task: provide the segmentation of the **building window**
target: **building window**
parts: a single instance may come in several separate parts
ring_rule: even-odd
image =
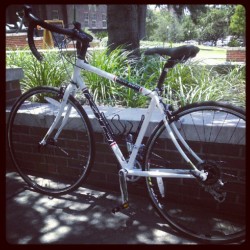
[[[96,27],[96,13],[93,13],[92,16],[92,28],[95,27]]]
[[[85,12],[87,13],[84,13],[84,27],[88,27],[89,25],[89,13]]]
[[[96,11],[97,9],[97,5],[95,5],[89,4],[88,6],[88,10],[91,11]]]
[[[52,20],[56,20],[54,19],[58,20],[59,18],[59,11],[57,10],[52,10]]]
[[[92,28],[95,27],[96,27],[96,20],[92,20]]]
[[[89,19],[89,13],[85,12],[84,15],[84,19],[87,20]]]
[[[102,24],[103,28],[106,28],[107,27],[106,14],[103,13],[102,16]]]

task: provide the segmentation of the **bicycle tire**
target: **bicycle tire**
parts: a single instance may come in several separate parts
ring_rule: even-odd
[[[21,96],[12,107],[8,122],[7,134],[9,150],[11,158],[19,174],[27,184],[37,192],[54,196],[66,194],[78,188],[87,177],[93,162],[94,156],[94,138],[91,125],[87,115],[83,108],[75,98],[70,94],[67,105],[71,105],[70,117],[65,125],[56,141],[51,139],[58,129],[60,125],[55,128],[44,147],[39,144],[45,135],[54,120],[55,116],[59,109],[60,102],[63,96],[59,89],[51,87],[37,87],[28,91]],[[61,119],[65,116],[66,111],[64,110]]]
[[[150,199],[160,215],[176,230],[190,237],[206,243],[210,242],[223,244],[228,243],[244,241],[245,233],[246,209],[245,205],[246,197],[246,185],[245,144],[246,136],[245,111],[232,105],[215,102],[205,102],[188,105],[172,113],[172,119],[169,123],[175,123],[179,131],[191,148],[205,161],[201,164],[195,163],[197,168],[205,170],[209,172],[208,178],[205,184],[195,178],[191,179],[177,178],[178,179],[164,178],[146,178],[146,184]],[[184,169],[191,169],[176,151],[172,141],[164,134],[166,129],[163,120],[156,128],[148,140],[145,150],[145,157],[144,162],[145,170],[150,170],[158,167],[173,169],[177,168]],[[224,194],[216,198],[221,198],[221,202],[217,201],[212,194],[213,190],[217,190],[219,194]],[[223,186],[218,187],[218,180],[222,180]],[[187,150],[184,151],[191,157]],[[205,192],[205,188],[210,191]]]

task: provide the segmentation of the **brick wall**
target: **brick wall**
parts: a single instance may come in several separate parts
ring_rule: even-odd
[[[18,34],[14,33],[15,34],[7,34],[6,37],[6,48],[9,49],[23,48],[27,48],[28,46],[27,38],[27,34],[26,33],[22,34]],[[36,44],[37,49],[42,49],[43,44],[43,40],[42,37],[36,37],[38,38],[34,38],[35,46]]]
[[[6,103],[7,105],[12,104],[14,103],[21,94],[20,86],[20,82],[17,80],[12,80],[14,81],[9,81],[6,87],[6,100],[7,98]]]
[[[21,136],[24,142],[19,148],[19,153],[25,166],[34,171],[39,172],[45,171],[49,173],[53,174],[55,165],[59,160],[60,171],[70,175],[75,172],[75,168],[71,170],[69,166],[67,157],[64,158],[61,153],[59,158],[56,161],[52,160],[50,166],[48,158],[46,161],[46,165],[38,164],[44,161],[42,154],[37,152],[37,144],[33,144],[33,138],[35,138],[40,134],[45,134],[40,128],[25,126],[18,126],[14,131],[16,137]],[[87,183],[97,186],[108,188],[119,191],[119,186],[117,162],[115,158],[101,133],[95,133],[96,145],[96,152],[95,161],[90,173]],[[167,185],[168,193],[168,197],[174,199],[178,198],[183,201],[187,201],[190,203],[202,200],[206,207],[212,206],[210,193],[200,193],[200,197],[194,194],[197,189],[197,183],[190,179],[177,179],[169,179],[165,180],[165,185]],[[225,168],[230,168],[231,173],[244,171],[245,170],[238,167],[246,165],[238,163],[245,160],[245,146],[226,145],[226,144],[217,146],[209,144],[197,145],[196,146],[194,141],[191,146],[195,148],[199,148],[200,152],[206,151],[208,148],[214,152],[214,158],[219,157],[223,161],[223,153],[230,151],[230,159],[226,159],[227,164]],[[239,206],[243,207],[245,203],[245,197],[236,193],[220,205],[218,205],[222,211],[228,212],[228,208],[230,205],[230,212],[234,213],[242,210],[239,210]],[[71,152],[78,149],[79,141],[76,139],[81,136],[81,132],[71,131],[67,131],[67,137],[72,139],[67,139],[67,142],[62,142]],[[128,183],[128,187],[129,193],[135,193],[141,195],[146,195],[145,184],[144,178],[141,178],[137,183]],[[163,150],[165,147],[164,154],[168,156],[168,160],[172,161],[181,157],[177,152],[174,152],[170,142],[166,139],[165,146],[161,144],[159,150]],[[11,166],[10,158],[7,154],[7,167]],[[124,143],[120,144],[123,152],[125,148]],[[31,136],[27,137],[27,131]]]
[[[18,34],[15,33],[11,34],[6,34],[6,49],[20,49],[27,48],[28,46],[28,42],[26,33],[22,34]],[[43,41],[43,37],[34,37],[34,41],[37,49],[44,49]],[[90,47],[95,47],[99,46],[99,42],[91,42],[90,45]],[[72,42],[67,45],[67,48],[74,48],[74,44]]]
[[[227,49],[226,57],[226,61],[237,62],[246,62],[246,53],[245,48],[231,48]]]
[[[105,139],[101,133],[95,133],[95,138],[96,142],[95,146],[96,150],[95,157],[95,161],[89,175],[87,183],[99,186],[105,187],[119,191],[119,185],[117,161],[110,148],[106,143]],[[41,164],[37,164],[38,162],[40,163],[44,161],[42,154],[36,154],[37,150],[37,145],[31,144],[33,143],[30,137],[27,137],[27,130],[32,137],[32,138],[36,137],[41,133],[41,129],[36,128],[27,126],[19,126],[15,131],[15,136],[17,137],[21,136],[25,144],[19,146],[19,154],[22,158],[22,160],[26,167],[35,171],[42,173]],[[68,131],[68,138],[72,138],[67,140],[68,149],[71,153],[79,148],[79,142],[76,138],[80,136],[77,132],[73,131]],[[144,183],[143,179],[137,183],[131,183],[128,188],[134,193],[140,194],[145,193],[144,187]],[[69,176],[74,172],[73,168],[71,171],[67,163],[69,159],[67,157],[63,158],[61,153],[60,155],[60,171],[65,172]],[[6,159],[7,169],[14,169],[8,150],[6,152]],[[49,164],[47,159],[48,168],[46,168],[46,173],[50,173],[53,174],[55,162],[53,161],[51,165]],[[120,147],[124,149],[124,145],[119,144]],[[5,149],[8,149],[7,144]]]
[[[24,76],[23,71],[21,68],[7,68],[6,71],[6,105],[10,105],[14,103],[17,98],[21,95],[20,84],[20,78],[21,80]]]

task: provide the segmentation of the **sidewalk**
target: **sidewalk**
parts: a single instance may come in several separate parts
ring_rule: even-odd
[[[36,193],[26,189],[24,183],[18,175],[14,172],[8,172],[6,175],[6,239],[8,243],[15,244],[117,244],[197,244],[197,242],[184,238],[170,228],[156,213],[149,201],[146,193],[144,197],[129,194],[130,208],[122,211],[114,215],[111,211],[113,207],[117,205],[120,198],[120,193],[88,186],[87,188],[80,188],[69,195],[51,199],[47,196]]]

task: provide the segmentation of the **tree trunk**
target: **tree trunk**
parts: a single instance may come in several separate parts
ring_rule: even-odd
[[[138,22],[139,28],[138,26],[139,30],[139,38],[140,40],[145,38],[146,36],[146,19],[147,5],[138,5]]]
[[[146,5],[107,5],[107,18],[108,40],[108,45],[111,51],[121,45],[123,45],[126,49],[131,50],[139,50],[139,42],[141,37],[142,39],[145,35],[145,29],[146,9]]]

